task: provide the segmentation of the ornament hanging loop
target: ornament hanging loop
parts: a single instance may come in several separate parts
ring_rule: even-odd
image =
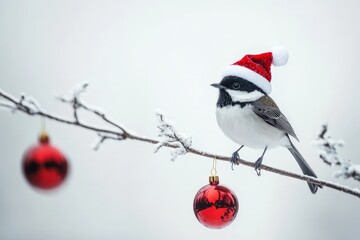
[[[49,137],[46,130],[46,126],[45,117],[42,117],[41,122],[41,130],[39,138],[39,142],[43,144],[45,144],[49,143]]]
[[[215,185],[219,184],[219,177],[217,175],[217,168],[216,170],[217,165],[217,161],[214,157],[213,162],[212,168],[210,172],[211,175],[209,177],[209,181],[210,185]]]
[[[45,117],[42,117],[41,120],[41,132],[46,132],[46,121]]]
[[[210,172],[211,176],[216,176],[217,175],[217,171],[216,166],[217,168],[217,161],[215,157],[213,160],[212,168]]]

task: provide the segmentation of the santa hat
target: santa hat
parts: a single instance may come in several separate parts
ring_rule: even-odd
[[[271,90],[271,84],[270,86],[271,78],[271,65],[277,66],[281,66],[286,64],[288,60],[289,55],[287,49],[280,47],[276,47],[270,52],[263,53],[255,55],[250,54],[246,55],[240,60],[227,67],[223,73],[223,77],[232,76],[240,77],[254,84],[264,91],[266,94],[270,94]]]

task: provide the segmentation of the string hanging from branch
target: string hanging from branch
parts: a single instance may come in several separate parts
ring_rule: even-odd
[[[159,122],[158,127],[160,140],[144,137],[124,128],[124,127],[110,119],[106,114],[99,109],[85,103],[81,97],[88,87],[89,83],[82,83],[75,87],[69,95],[61,96],[56,99],[71,106],[73,110],[73,114],[72,118],[67,118],[50,113],[42,109],[39,104],[35,99],[24,94],[17,98],[0,89],[0,107],[10,110],[12,113],[21,112],[31,116],[39,116],[61,123],[76,126],[96,133],[96,140],[93,145],[93,150],[98,150],[103,143],[107,140],[115,140],[117,141],[132,140],[155,144],[155,152],[164,147],[175,149],[171,152],[173,160],[179,156],[189,153],[194,154],[211,159],[215,159],[230,162],[232,158],[211,153],[193,148],[191,138],[186,137],[176,131],[174,126],[170,122],[166,120],[163,114],[159,112],[155,113]],[[307,176],[294,173],[262,164],[259,169],[266,171],[312,183],[337,190],[360,198],[360,190],[354,189],[338,184]],[[80,110],[89,112],[97,116],[106,123],[110,127],[100,127],[85,123],[80,119],[79,114]],[[255,163],[239,158],[238,163],[255,169]]]

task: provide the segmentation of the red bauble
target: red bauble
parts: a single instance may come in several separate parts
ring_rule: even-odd
[[[239,204],[236,196],[233,191],[226,187],[222,185],[220,185],[217,176],[210,176],[210,184],[203,187],[199,190],[194,199],[193,206],[194,212],[196,216],[200,223],[209,228],[221,228],[225,227],[231,223],[235,218],[237,214],[239,208]]]
[[[49,143],[49,139],[47,134],[43,133],[39,139],[39,144],[31,148],[26,152],[24,156],[22,165],[24,174],[29,183],[33,186],[38,188],[47,190],[52,189],[59,186],[65,179],[67,175],[68,169],[68,165],[67,161],[62,153],[58,149],[54,147]]]

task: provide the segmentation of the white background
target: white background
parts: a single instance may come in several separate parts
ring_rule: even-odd
[[[219,81],[222,70],[248,53],[259,53],[271,50],[272,46],[283,45],[289,49],[290,55],[289,63],[283,67],[273,68],[272,96],[292,124],[300,140],[298,147],[320,178],[359,188],[359,181],[332,179],[333,170],[321,162],[311,144],[324,123],[328,123],[332,137],[345,139],[346,147],[340,154],[358,163],[359,110],[358,93],[360,87],[359,56],[360,22],[358,1],[132,1],[0,1],[0,88],[16,96],[24,93],[36,97],[43,108],[53,113],[71,118],[71,109],[55,100],[55,96],[65,93],[79,82],[89,81],[90,87],[84,98],[89,104],[101,107],[113,119],[142,135],[157,137],[155,110],[160,109],[172,120],[178,130],[193,137],[194,147],[211,152],[230,156],[238,146],[225,137],[217,126],[214,113],[218,92],[208,85]],[[135,141],[107,142],[95,153],[90,147],[96,135],[85,130],[49,121],[47,125],[53,144],[65,152],[71,164],[71,174],[64,186],[48,194],[32,189],[23,178],[20,166],[24,151],[35,143],[40,129],[41,118],[0,111],[0,239],[203,239],[358,239],[360,202],[358,198],[325,188],[312,195],[304,182],[265,172],[258,178],[253,169],[241,165],[232,172],[228,163],[219,162],[218,171],[221,182],[234,190],[240,202],[240,209],[237,219],[225,229],[213,230],[203,227],[195,218],[192,208],[192,201],[198,189],[207,183],[212,160],[189,154],[171,163],[168,149],[154,155],[152,145]],[[286,149],[269,150],[263,163],[299,173],[298,166]],[[254,161],[261,154],[261,150],[242,149],[240,157]],[[81,118],[89,123],[105,126],[102,122],[84,113]]]

